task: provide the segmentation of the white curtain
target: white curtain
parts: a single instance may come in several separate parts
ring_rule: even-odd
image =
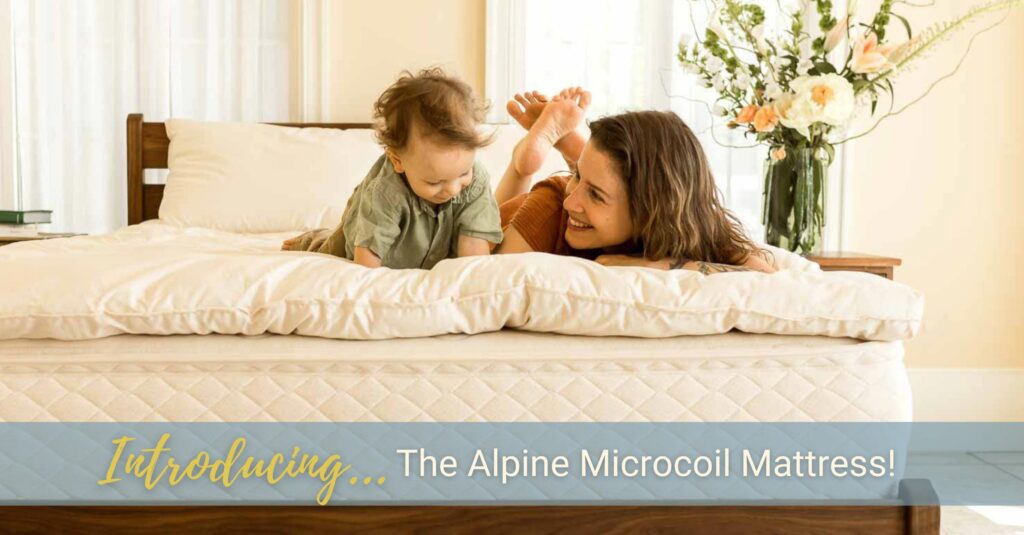
[[[9,10],[13,41],[14,119],[21,207],[54,210],[52,229],[93,233],[110,231],[126,223],[125,119],[128,113],[141,112],[152,122],[177,117],[211,120],[280,121],[289,120],[292,51],[293,11],[290,0],[0,0]]]
[[[14,108],[12,67],[13,53],[13,38],[11,21],[10,0],[0,0],[0,209],[18,209],[17,183],[15,166],[14,123]]]
[[[530,88],[553,93],[563,87],[581,85],[593,92],[594,102],[589,115],[590,119],[631,110],[656,109],[676,111],[699,136],[708,155],[728,207],[740,217],[751,236],[760,238],[763,234],[760,216],[762,173],[765,149],[732,149],[752,143],[722,128],[712,130],[709,107],[694,101],[711,97],[710,92],[697,86],[695,78],[684,76],[675,58],[678,39],[703,27],[708,15],[704,2],[686,0],[488,0],[488,96],[495,100],[491,120],[505,123],[504,101],[514,92]],[[770,17],[778,11],[778,1],[761,2]]]

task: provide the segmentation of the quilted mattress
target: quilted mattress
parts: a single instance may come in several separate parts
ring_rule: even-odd
[[[505,330],[491,333],[382,341],[344,341],[295,336],[148,336],[126,335],[90,341],[22,340],[0,341],[0,421],[845,421],[911,421],[911,401],[901,342],[867,342],[842,338],[765,335],[739,333],[659,339],[595,338]]]

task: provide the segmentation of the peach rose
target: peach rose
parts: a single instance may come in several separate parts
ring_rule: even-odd
[[[755,104],[750,104],[744,108],[737,116],[734,122],[738,124],[749,124],[754,120],[756,115],[759,111],[759,107]]]
[[[773,161],[780,161],[785,159],[787,155],[786,150],[784,146],[781,146],[771,152],[771,157]]]
[[[853,54],[851,62],[851,70],[856,73],[861,74],[875,73],[893,67],[889,60],[889,55],[894,51],[896,47],[891,45],[879,45],[876,34],[872,32],[865,37],[860,37],[855,40],[853,48]]]
[[[753,120],[753,124],[756,131],[764,133],[773,131],[779,122],[779,118],[775,110],[772,106],[764,106],[758,110]]]

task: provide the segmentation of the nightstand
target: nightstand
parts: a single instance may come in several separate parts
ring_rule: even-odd
[[[894,268],[902,263],[901,259],[853,252],[824,252],[817,255],[810,255],[805,258],[819,264],[823,271],[857,271],[871,273],[893,280]]]
[[[0,246],[8,245],[12,243],[27,241],[33,241],[80,236],[85,234],[69,233],[53,233],[39,232],[41,233],[26,235],[6,235],[0,232]]]

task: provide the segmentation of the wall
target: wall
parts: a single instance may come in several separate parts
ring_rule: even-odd
[[[329,120],[366,122],[370,120],[372,105],[381,92],[394,81],[403,69],[413,70],[439,64],[450,73],[460,75],[481,96],[484,88],[484,52],[485,0],[432,0],[428,2],[413,0],[343,0],[333,3],[330,16],[333,22],[329,37],[329,87],[335,89],[329,97]]]
[[[1021,210],[1024,191],[1021,157],[1024,153],[1024,137],[1018,129],[1024,122],[1024,12],[1018,11],[999,27],[978,38],[958,75],[940,84],[925,100],[878,127],[872,134],[853,143],[853,172],[849,184],[847,249],[901,257],[904,263],[896,272],[897,279],[924,292],[927,301],[923,335],[907,344],[908,364],[915,367],[1024,368],[1024,214]],[[967,2],[938,2],[934,7],[911,11],[918,29],[927,21],[953,17],[965,9]],[[921,90],[937,73],[923,68],[909,73],[897,85],[897,91]],[[963,35],[930,61],[950,70],[967,43]]]

